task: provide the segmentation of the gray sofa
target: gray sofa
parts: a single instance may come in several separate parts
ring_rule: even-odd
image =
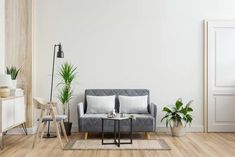
[[[85,97],[84,102],[78,104],[77,110],[78,114],[78,120],[79,132],[85,132],[85,138],[87,138],[88,132],[94,132],[98,133],[102,131],[101,128],[101,117],[106,115],[104,114],[86,114],[87,104],[86,97],[87,95],[98,96],[103,96],[116,95],[115,106],[116,111],[119,111],[119,106],[118,95],[131,96],[141,96],[148,95],[148,108],[149,114],[130,114],[135,116],[136,120],[133,120],[133,132],[154,132],[156,131],[157,111],[157,105],[153,103],[150,103],[150,94],[149,90],[145,89],[88,89],[86,90],[85,91]],[[130,129],[129,120],[125,120],[127,121],[122,121],[121,124],[120,128],[121,132],[128,132]],[[113,132],[114,125],[112,121],[106,121],[104,125],[104,130],[107,132]]]

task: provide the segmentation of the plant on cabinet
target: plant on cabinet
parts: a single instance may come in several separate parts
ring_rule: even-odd
[[[12,88],[15,89],[16,89],[17,85],[17,80],[16,80],[20,70],[20,68],[18,69],[14,66],[8,66],[10,67],[6,67],[6,74],[10,75],[12,80]]]
[[[161,119],[161,123],[165,118],[166,120],[166,127],[170,126],[171,130],[172,136],[184,136],[185,134],[185,128],[188,123],[190,127],[193,119],[191,114],[189,113],[193,112],[193,110],[190,106],[193,101],[194,100],[189,101],[186,105],[183,104],[182,99],[178,99],[173,107],[165,107],[164,106],[163,111],[166,112],[165,116]]]

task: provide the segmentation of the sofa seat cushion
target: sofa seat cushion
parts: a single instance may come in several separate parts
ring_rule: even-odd
[[[97,132],[101,132],[102,130],[101,121],[102,117],[106,117],[106,114],[84,114],[80,119],[80,123],[81,129],[80,131]],[[134,115],[134,117],[137,119],[133,120],[133,132],[137,132],[150,131],[150,130],[154,131],[154,127],[153,129],[155,118],[150,114],[125,114],[125,116]],[[105,120],[104,123],[104,131],[107,132],[113,132],[114,124],[113,120]],[[130,120],[124,120],[120,122],[120,129],[122,132],[126,132],[130,131]]]

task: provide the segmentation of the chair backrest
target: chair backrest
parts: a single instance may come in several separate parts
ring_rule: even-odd
[[[118,97],[119,95],[130,96],[143,96],[147,95],[148,97],[148,109],[149,111],[150,97],[150,91],[147,89],[86,89],[85,91],[84,108],[84,112],[86,113],[87,106],[87,102],[86,97],[87,95],[98,96],[107,96],[114,95],[116,96],[115,101],[115,108],[119,113],[119,102]]]
[[[45,108],[46,105],[48,105],[48,101],[45,99],[39,97],[35,97],[34,99],[33,97],[33,102],[36,109],[40,109]]]
[[[50,102],[43,98],[38,97],[34,97],[36,98],[33,98],[33,100],[35,108],[40,109],[51,109],[51,107],[56,108],[57,111],[57,103],[55,102]]]

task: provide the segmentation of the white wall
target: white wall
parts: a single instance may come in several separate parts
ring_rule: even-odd
[[[163,106],[174,103],[175,100],[180,97],[187,101],[191,99],[195,100],[193,105],[194,111],[194,118],[192,130],[197,131],[202,131],[203,121],[203,19],[235,19],[235,0],[162,0],[68,0],[38,0],[37,3],[37,63],[37,83],[36,92],[38,96],[49,97],[49,93],[50,75],[53,45],[59,41],[63,43],[66,58],[64,59],[73,63],[78,66],[79,75],[75,90],[76,98],[72,111],[73,115],[74,125],[77,125],[77,117],[75,104],[83,98],[82,95],[85,88],[147,88],[151,90],[151,101],[155,102],[159,104],[159,113],[158,118],[160,119],[163,114],[161,111]],[[159,122],[160,127],[164,125]]]
[[[3,73],[4,72],[5,62],[4,63],[5,57],[5,0],[0,0],[0,73]]]

